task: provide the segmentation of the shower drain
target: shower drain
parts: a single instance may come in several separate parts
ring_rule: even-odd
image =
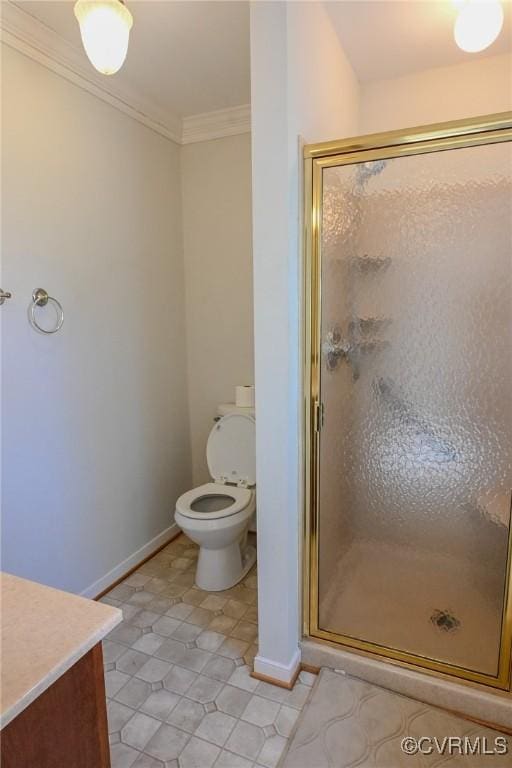
[[[456,630],[460,627],[460,621],[454,616],[452,611],[448,610],[442,610],[436,609],[430,618],[431,623],[442,631],[448,632],[452,632]]]

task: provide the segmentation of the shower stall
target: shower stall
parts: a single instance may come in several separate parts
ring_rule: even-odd
[[[504,114],[306,147],[306,493],[304,613],[305,635],[414,666],[509,690],[512,620],[511,563],[512,409],[512,114]]]

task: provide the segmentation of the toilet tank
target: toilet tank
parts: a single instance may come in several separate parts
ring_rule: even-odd
[[[233,413],[240,413],[249,415],[255,417],[255,410],[252,406],[251,408],[245,407],[238,407],[233,403],[224,403],[217,406],[217,416],[220,417]]]

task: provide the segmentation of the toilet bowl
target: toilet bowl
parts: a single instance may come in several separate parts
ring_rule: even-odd
[[[206,591],[222,591],[235,585],[245,576],[256,560],[256,549],[247,543],[247,533],[255,515],[256,505],[255,478],[255,422],[251,415],[232,413],[221,418],[212,428],[207,445],[207,462],[213,481],[197,487],[183,494],[176,503],[175,521],[185,534],[200,547],[195,580],[197,586]]]

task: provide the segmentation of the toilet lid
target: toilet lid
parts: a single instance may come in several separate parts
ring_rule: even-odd
[[[255,419],[247,414],[232,413],[221,418],[214,426],[209,435],[206,452],[209,471],[213,479],[217,482],[227,482],[239,485],[255,486],[256,478],[255,435]]]

